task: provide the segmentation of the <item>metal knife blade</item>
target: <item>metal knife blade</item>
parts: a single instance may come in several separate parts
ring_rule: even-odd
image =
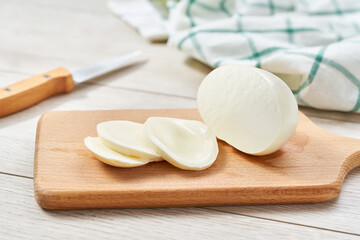
[[[72,77],[75,83],[80,83],[89,80],[118,69],[124,67],[131,65],[136,59],[138,57],[141,55],[141,51],[137,50],[123,54],[106,59],[104,59],[71,72]]]

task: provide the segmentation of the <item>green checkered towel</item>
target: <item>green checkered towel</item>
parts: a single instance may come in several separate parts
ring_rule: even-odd
[[[356,112],[360,112],[360,1],[356,0],[207,0],[181,0],[177,3],[171,2],[167,24],[167,31],[169,35],[168,46],[176,48],[211,66],[216,67],[226,64],[238,64],[258,67],[269,71],[277,75],[285,81],[296,96],[298,104],[321,109]]]

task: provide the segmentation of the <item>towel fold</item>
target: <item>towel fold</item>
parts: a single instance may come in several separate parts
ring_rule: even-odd
[[[164,29],[162,37],[169,36],[168,46],[174,47],[211,66],[216,67],[226,64],[237,64],[258,67],[269,71],[277,75],[287,83],[300,105],[321,109],[343,111],[360,112],[360,1],[346,0],[213,0],[184,0],[168,2],[169,13],[168,17],[159,14],[153,4],[165,7],[165,1],[157,1],[133,0],[151,5],[153,12],[161,18]]]

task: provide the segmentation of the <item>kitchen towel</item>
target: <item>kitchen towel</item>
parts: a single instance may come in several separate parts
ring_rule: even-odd
[[[166,31],[169,37],[167,46],[174,47],[211,66],[216,67],[226,64],[235,64],[258,67],[269,71],[277,75],[287,83],[300,105],[321,109],[356,112],[360,112],[360,1],[344,0],[197,0],[168,1],[169,17],[161,17],[166,27]],[[150,4],[157,2],[165,7],[165,1],[152,0]]]

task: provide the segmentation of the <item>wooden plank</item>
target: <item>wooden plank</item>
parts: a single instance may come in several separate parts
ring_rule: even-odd
[[[74,1],[70,0],[50,0],[52,1],[46,0],[11,0],[11,4],[19,6],[26,8],[28,6],[35,6],[39,5],[44,7],[53,8],[51,9],[58,8],[65,8],[69,10],[83,12],[85,11],[100,14],[107,14],[108,10],[106,5],[106,1],[92,0],[78,0]]]
[[[360,114],[358,113],[343,112],[335,111],[329,111],[314,109],[306,107],[300,107],[301,111],[303,111],[306,115],[319,118],[328,119],[338,120],[338,122],[344,121],[351,122],[360,123]],[[359,135],[360,137],[360,132]]]
[[[84,145],[84,138],[88,136],[96,136],[96,126],[99,122],[114,120],[124,120],[144,123],[148,117],[154,116],[201,120],[196,109],[161,109],[154,110],[77,111],[50,112],[42,116],[38,126],[34,168],[34,181],[35,195],[40,206],[51,209],[107,208],[191,206],[207,206],[257,204],[300,203],[322,202],[331,200],[338,196],[344,178],[347,172],[360,165],[360,141],[334,135],[315,126],[305,115],[301,114],[297,128],[292,138],[277,152],[264,156],[253,156],[244,154],[222,141],[218,141],[219,147],[219,155],[212,167],[201,171],[185,171],[172,166],[166,162],[148,164],[140,167],[127,169],[108,166],[95,159]],[[341,147],[330,146],[341,141]]]
[[[2,214],[0,221],[0,235],[6,239],[14,238],[21,239],[47,239],[51,238],[78,239],[142,239],[146,238],[151,239],[247,239],[280,239],[284,238],[289,239],[358,239],[359,236],[290,224],[249,217],[197,208],[135,209],[86,210],[68,211],[45,211],[36,205],[32,190],[32,181],[29,179],[0,175],[0,210]]]
[[[115,54],[141,46],[145,48],[153,46],[146,42],[124,23],[113,15],[108,11],[104,14],[91,14],[81,11],[70,11],[66,8],[60,8],[48,7],[44,5],[27,5],[20,7],[16,4],[10,2],[6,4],[2,4],[2,13],[0,16],[0,26],[3,28],[0,34],[2,41],[0,48],[4,53],[16,53],[26,55],[26,54],[51,59],[67,60],[70,63],[85,64],[106,56],[111,56]],[[4,59],[3,61],[17,70],[16,65],[11,61]],[[36,64],[29,62],[27,63],[36,67]],[[11,17],[15,15],[18,16],[15,20]],[[7,19],[12,19],[12,21],[7,21]],[[106,41],[103,39],[106,35]]]
[[[359,204],[360,188],[360,167],[350,172],[346,179],[339,197],[335,200],[326,203],[310,204],[284,205],[263,206],[221,207],[211,208],[221,211],[239,214],[246,216],[254,216],[262,218],[294,223],[298,224],[326,229],[331,229],[337,231],[346,232],[360,235],[360,230],[359,226],[360,220],[360,208]]]
[[[360,139],[360,124],[355,122],[357,117],[353,118],[352,119],[352,115],[347,118],[351,122],[328,119],[316,117],[310,117],[313,122],[317,125],[329,131],[339,135],[349,137],[349,138]],[[360,146],[359,149],[360,151]]]
[[[154,47],[144,50],[144,57],[150,60],[141,67],[141,71],[121,71],[108,75],[106,79],[102,78],[96,79],[95,82],[108,85],[141,90],[145,90],[164,94],[168,94],[176,96],[181,96],[192,99],[196,99],[197,90],[201,82],[204,78],[211,70],[210,68],[192,59],[189,59],[181,53],[173,49],[168,49],[161,47]]]

